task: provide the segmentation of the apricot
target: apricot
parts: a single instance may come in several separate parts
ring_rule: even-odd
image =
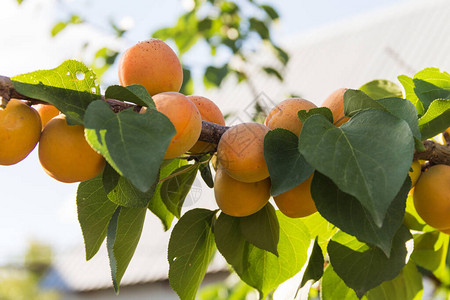
[[[412,171],[409,172],[409,175],[412,183],[411,188],[414,187],[418,180],[421,174],[421,165],[419,161],[413,161],[412,165],[411,166]]]
[[[437,229],[450,229],[450,166],[446,165],[436,165],[431,167],[421,175],[415,186],[413,197],[414,204],[417,212],[424,221],[431,226]]]
[[[217,154],[219,165],[232,177],[237,180],[247,183],[261,181],[269,176],[268,169],[264,157],[264,140],[265,134],[270,130],[267,126],[257,123],[250,122],[248,123],[243,123],[233,126],[222,135],[217,148]]]
[[[190,95],[186,97],[192,101],[199,111],[201,116],[202,120],[222,125],[225,125],[225,120],[222,113],[217,105],[212,101],[206,97]],[[190,152],[195,153],[204,153],[212,151],[216,146],[216,145],[209,143],[201,141],[197,141],[195,145],[190,149]]]
[[[303,125],[299,118],[297,114],[299,110],[304,110],[309,111],[309,109],[318,107],[315,104],[307,100],[299,98],[291,98],[285,100],[281,102],[275,107],[271,110],[266,118],[264,123],[268,128],[272,130],[276,128],[283,128],[289,130],[298,136],[299,136]]]
[[[55,179],[62,182],[69,183],[88,180],[95,177],[101,173],[105,165],[105,161],[103,157],[90,147],[85,138],[83,125],[69,125],[67,124],[65,115],[61,114],[49,121],[42,131],[41,138],[39,142],[39,159],[42,166],[46,173]]]
[[[119,61],[119,80],[121,85],[125,86],[135,84],[143,85],[151,96],[160,93],[170,91],[178,92],[181,87],[183,79],[183,72],[181,64],[175,52],[165,43],[158,39],[151,39],[138,43],[125,51]]]
[[[39,115],[36,110],[19,100],[15,99],[11,99],[3,110],[0,106],[0,165],[13,165],[23,160],[35,147],[39,140],[41,132],[41,121]]]
[[[42,128],[54,117],[56,117],[60,113],[58,109],[54,106],[50,104],[37,104],[32,106],[36,109],[40,116],[42,124]]]
[[[280,211],[287,216],[292,218],[296,218],[305,217],[314,213],[318,210],[317,209],[311,195],[311,191],[310,191],[313,174],[307,180],[293,188],[277,196],[273,197],[276,204]]]
[[[250,215],[258,211],[266,205],[270,197],[270,188],[271,184],[269,178],[256,182],[247,183],[236,180],[229,176],[225,170],[221,167],[219,167],[216,173],[214,183],[214,191],[216,202],[219,208],[226,214],[237,217],[242,217]]]
[[[153,96],[154,102],[158,111],[167,116],[174,126],[176,131],[175,135],[172,139],[164,157],[165,159],[169,159],[177,157],[187,152],[197,142],[201,132],[202,126],[201,117],[200,113],[194,103],[181,93],[173,92],[165,92]],[[142,108],[141,112],[145,112],[146,108]]]
[[[328,96],[322,104],[321,106],[324,107],[328,107],[331,111],[333,115],[334,125],[338,127],[340,126],[349,120],[349,117],[344,116],[344,107],[343,98],[344,94],[347,89],[345,88],[341,88],[336,90]]]

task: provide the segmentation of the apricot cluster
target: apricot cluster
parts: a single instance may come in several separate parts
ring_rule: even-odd
[[[64,115],[59,113],[57,108],[48,104],[39,104],[32,107],[28,105],[23,101],[16,99],[11,99],[4,108],[0,108],[0,165],[13,165],[23,160],[38,144],[39,158],[45,172],[57,180],[68,183],[82,181],[95,177],[102,171],[105,163],[104,158],[96,152],[89,146],[84,137],[84,128],[80,125],[68,125]]]

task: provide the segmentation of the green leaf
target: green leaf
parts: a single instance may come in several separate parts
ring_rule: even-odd
[[[163,225],[165,230],[169,229],[173,220],[174,216],[167,208],[162,199],[160,193],[163,182],[159,182],[156,186],[155,191],[152,198],[149,203],[148,207],[150,211],[156,215],[161,221]],[[186,164],[186,160],[177,159],[170,160],[164,161],[162,165],[160,170],[160,174],[159,178],[160,180],[170,175],[173,171],[177,169],[183,165]]]
[[[322,276],[324,272],[324,257],[321,248],[318,243],[318,238],[317,236],[314,242],[312,251],[304,274],[302,280],[298,289],[302,287],[310,280],[315,282],[319,280]]]
[[[279,61],[285,66],[286,66],[289,60],[289,55],[281,48],[273,44],[272,43],[272,48],[276,55]]]
[[[418,124],[420,131],[422,135],[422,140],[428,139],[446,130],[450,125],[450,99],[437,99],[432,102],[429,107],[426,113],[419,119]]]
[[[168,248],[169,274],[169,281],[171,286],[181,299],[195,299],[196,294],[206,272],[209,263],[214,253],[214,236],[212,230],[212,224],[215,218],[216,212],[204,209],[194,209],[185,213],[175,226],[170,237]]]
[[[380,285],[368,291],[366,295],[368,300],[374,300],[385,299],[388,294],[389,299],[402,300],[417,300],[422,299],[422,292],[423,288],[422,281],[422,275],[418,271],[414,263],[410,261],[402,270],[399,275],[392,280],[384,282]]]
[[[104,190],[107,194],[111,192],[117,185],[121,176],[122,175],[118,174],[110,164],[106,163],[103,171],[102,180]]]
[[[406,199],[411,186],[411,182],[408,175],[403,185],[388,209],[381,228],[376,226],[370,215],[367,211],[359,202],[356,198],[339,190],[335,184],[330,179],[318,172],[315,172],[311,186],[311,193],[317,208],[322,216],[345,232],[356,237],[359,240],[377,246],[389,257],[391,249],[393,238],[402,223],[406,205]]]
[[[299,139],[299,150],[309,164],[333,181],[340,190],[355,197],[367,210],[372,216],[377,226],[381,227],[388,208],[400,189],[409,171],[413,156],[414,148],[414,140],[406,122],[380,110],[369,110],[360,112],[339,128],[334,127],[326,118],[320,115],[314,115],[307,119],[303,126]]]
[[[86,260],[90,260],[98,251],[105,238],[109,222],[117,207],[117,205],[109,201],[103,187],[101,174],[100,175],[92,179],[80,183],[77,190],[77,206],[78,218],[83,235],[85,246]]]
[[[280,233],[278,247],[278,257],[253,245],[246,240],[241,232],[240,218],[232,217],[222,213],[216,222],[214,229],[216,244],[219,250],[236,272],[242,280],[251,286],[259,290],[262,295],[266,295],[280,284],[293,276],[300,271],[305,262],[307,257],[306,253],[310,243],[309,236],[307,229],[299,219],[292,219],[283,215],[277,210],[277,215],[280,228]]]
[[[443,256],[445,254],[444,250],[445,246],[441,237],[443,235],[436,231],[431,231],[433,232],[416,233],[413,235],[414,239],[414,251],[411,256],[411,260],[415,262],[419,266],[431,271],[435,271],[438,267],[439,269]]]
[[[335,234],[338,229],[336,226],[330,223],[324,218],[320,215],[319,211],[313,214],[302,218],[303,223],[305,224],[308,229],[310,236],[316,236],[318,239],[318,243],[321,247],[324,255],[327,253],[326,249],[329,241],[334,234]]]
[[[423,105],[426,113],[431,103],[436,99],[450,99],[450,74],[446,72],[442,72],[436,68],[427,68],[415,74],[413,78],[414,87],[414,91],[420,101]]]
[[[67,120],[69,124],[83,124],[84,114],[89,104],[93,101],[101,98],[99,85],[96,82],[96,77],[93,72],[80,62],[72,60],[67,60],[55,69],[38,71],[16,76],[11,78],[15,89],[20,93],[29,97],[47,102],[55,106],[63,113],[67,116]]]
[[[260,6],[272,20],[275,20],[279,18],[279,14],[277,12],[272,6],[268,5],[260,5]]]
[[[271,180],[271,195],[276,196],[287,191],[300,184],[308,178],[314,170],[306,161],[303,156],[303,155],[298,152],[298,139],[296,135],[288,130],[284,129],[274,129],[267,133],[264,140],[264,155],[268,168]]]
[[[200,173],[202,178],[209,188],[214,188],[214,182],[211,171],[209,162],[204,164],[202,164],[200,168]]]
[[[353,290],[348,287],[343,280],[338,276],[334,270],[332,265],[328,265],[324,272],[323,277],[321,284],[321,300],[332,300],[336,299],[343,300],[358,300],[358,298]],[[363,299],[367,299],[365,296]]]
[[[377,286],[383,282],[391,280],[397,276],[405,265],[405,260],[407,253],[405,243],[412,238],[410,232],[406,227],[402,226],[395,235],[392,249],[389,259],[378,247],[372,247],[357,241],[355,238],[346,234],[341,231],[335,234],[328,245],[328,251],[331,263],[336,273],[343,279],[347,286],[353,289],[360,298],[369,290]]]
[[[417,110],[419,115],[423,115],[424,111],[425,111],[422,102],[420,102],[414,90],[415,86],[414,85],[413,79],[405,75],[402,75],[398,76],[398,79],[403,86],[403,87],[405,91],[405,97],[415,106]]]
[[[276,77],[279,81],[283,81],[283,77],[279,71],[272,67],[262,67],[262,70],[267,74]]]
[[[116,114],[110,108],[106,102],[98,100],[89,105],[85,115],[85,132],[86,138],[90,145],[104,156],[108,162],[118,173],[126,178],[137,188],[143,192],[147,192],[152,186],[158,176],[159,169],[167,148],[176,131],[167,117],[155,110],[147,110],[145,114],[140,114],[128,109]]]
[[[379,99],[391,97],[395,97],[402,98],[403,96],[402,91],[398,85],[390,81],[386,80],[374,80],[365,84],[358,89],[363,92],[373,99]]]
[[[164,203],[169,211],[178,218],[180,218],[182,208],[186,197],[189,192],[194,181],[196,177],[199,166],[198,164],[194,165],[191,164],[183,166],[173,171],[171,175],[179,174],[164,181],[162,185],[160,190],[161,198]]]
[[[262,21],[256,18],[253,17],[249,19],[250,25],[250,30],[257,32],[261,39],[265,40],[269,39],[270,35],[269,30],[266,24]]]
[[[107,247],[113,283],[116,293],[118,293],[121,280],[133,256],[141,235],[147,209],[145,208],[131,208],[119,207],[114,214],[108,226],[107,235]]]
[[[51,30],[51,36],[54,37],[63,30],[67,27],[68,23],[60,21],[55,24]]]
[[[298,111],[298,116],[302,123],[306,121],[306,119],[315,114],[320,114],[327,118],[330,122],[333,122],[333,117],[332,113],[330,109],[326,107],[319,107],[317,108],[312,108],[307,111],[306,110],[302,110]]]
[[[132,185],[129,180],[122,176],[120,176],[117,185],[108,193],[108,197],[112,202],[125,207],[147,207],[151,198],[152,198],[156,186],[155,184],[146,192],[142,192]]]
[[[227,75],[229,71],[229,69],[228,64],[226,64],[221,67],[208,66],[205,71],[204,76],[204,83],[207,88],[215,87],[219,87],[222,82]]]
[[[155,105],[152,98],[145,88],[141,85],[136,84],[125,87],[116,85],[109,86],[105,92],[105,98],[107,99],[109,98],[124,101],[131,102],[141,106],[144,106],[156,109]]]
[[[242,217],[240,220],[240,226],[242,234],[246,240],[255,246],[261,249],[272,253],[277,256],[278,256],[277,246],[279,241],[279,224],[274,207],[268,202],[262,209],[255,213],[246,217]]]
[[[396,117],[407,122],[415,138],[420,141],[421,135],[418,126],[417,111],[411,102],[400,98],[386,98],[375,100],[371,98],[361,91],[353,90],[347,90],[344,96],[345,115],[352,116],[363,110],[370,109],[379,109],[390,113]]]

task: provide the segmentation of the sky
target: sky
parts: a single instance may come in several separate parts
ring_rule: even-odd
[[[119,6],[110,1],[68,0],[25,0],[20,8],[14,0],[0,0],[0,9],[2,15],[0,19],[1,36],[0,59],[0,75],[11,76],[36,70],[54,68],[66,59],[80,57],[80,47],[87,41],[95,46],[107,44],[114,48],[123,50],[140,40],[147,39],[152,31],[161,27],[171,25],[184,10],[189,1],[174,0],[160,1],[146,1],[143,8],[140,0],[128,0],[126,5]],[[61,183],[47,176],[40,166],[36,148],[25,160],[13,166],[0,166],[0,240],[0,264],[20,262],[29,240],[36,240],[51,245],[57,252],[83,242],[81,232],[77,221],[75,200],[77,184],[69,184]],[[288,43],[290,37],[347,18],[408,0],[386,0],[372,1],[350,0],[320,0],[312,1],[284,0],[280,1],[270,0],[264,1],[275,6],[281,17],[273,32],[276,42]],[[85,25],[75,28],[70,28],[55,38],[51,38],[49,32],[56,21],[66,18],[71,9],[91,20],[93,25]],[[133,25],[124,42],[117,42],[102,24],[106,24],[111,18],[125,26]],[[117,68],[113,67],[107,77],[111,84],[119,83],[115,76]],[[196,55],[192,55],[190,63],[195,63]]]

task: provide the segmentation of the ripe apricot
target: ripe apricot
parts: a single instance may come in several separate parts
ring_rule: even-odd
[[[54,117],[56,117],[60,113],[58,109],[54,106],[50,104],[37,104],[32,106],[36,109],[40,116],[42,124],[42,128]]]
[[[104,158],[89,146],[84,135],[84,127],[81,125],[69,125],[67,124],[65,115],[61,114],[49,121],[43,130],[39,144],[39,156],[40,162],[46,173],[58,181],[69,183],[83,181],[93,178],[102,172],[105,164]]]
[[[201,116],[202,120],[222,125],[225,125],[225,121],[222,113],[217,105],[212,101],[206,97],[190,95],[186,97],[192,101],[199,111]],[[190,152],[195,153],[205,153],[213,150],[216,146],[216,145],[209,143],[201,141],[197,141],[195,145],[190,149]]]
[[[0,165],[12,165],[17,163],[24,159],[35,147],[39,140],[41,132],[41,121],[39,115],[36,110],[19,100],[15,99],[11,99],[3,110],[0,106]]]
[[[305,217],[312,214],[317,211],[317,209],[311,195],[311,191],[310,191],[313,174],[307,180],[293,188],[277,196],[273,197],[276,204],[280,211],[287,216],[292,218],[296,218]]]
[[[291,98],[285,100],[281,102],[275,107],[271,110],[266,118],[264,123],[268,128],[272,130],[276,128],[283,128],[289,130],[298,136],[299,136],[303,125],[299,118],[297,114],[299,110],[307,110],[318,107],[313,103],[307,100],[299,98]]]
[[[178,92],[181,87],[183,79],[183,73],[181,64],[175,52],[165,43],[158,39],[151,39],[139,43],[126,50],[119,61],[119,80],[121,85],[125,86],[135,84],[140,84],[145,87],[150,95],[154,95],[162,92],[173,91]]]
[[[416,184],[413,195],[414,204],[417,212],[424,221],[431,226],[437,229],[450,229],[450,166],[444,165],[436,165],[431,167],[421,175]]]
[[[270,197],[270,180],[269,178],[256,182],[246,183],[236,180],[229,176],[225,170],[221,167],[219,167],[215,175],[214,188],[215,199],[220,209],[226,214],[237,217],[242,217],[250,215],[258,211],[266,205]]]
[[[157,110],[167,116],[174,126],[176,130],[176,134],[172,139],[164,157],[165,159],[169,159],[177,157],[187,152],[197,142],[201,132],[202,125],[200,113],[194,103],[181,93],[173,92],[165,92],[152,96]],[[140,112],[144,112],[147,108],[143,108]]]
[[[412,166],[411,164],[412,171],[409,172],[409,174],[412,184],[411,188],[414,187],[418,180],[421,174],[421,165],[419,161],[413,161]]]
[[[344,107],[343,98],[344,94],[347,89],[345,88],[341,88],[336,90],[328,96],[322,104],[321,106],[323,107],[327,107],[331,110],[333,115],[334,125],[338,127],[340,126],[349,120],[349,118],[344,115]]]
[[[244,182],[255,182],[263,180],[269,176],[268,169],[264,157],[264,139],[265,135],[269,130],[267,126],[257,123],[250,122],[248,123],[243,123],[233,126],[222,135],[217,148],[217,153],[219,165],[224,168],[227,173],[235,179]]]

